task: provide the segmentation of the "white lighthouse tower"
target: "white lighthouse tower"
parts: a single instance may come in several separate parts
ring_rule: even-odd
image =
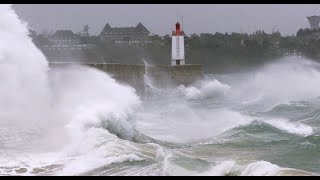
[[[184,65],[185,63],[185,55],[184,40],[184,36],[185,34],[182,30],[179,22],[176,23],[175,31],[172,32],[172,66],[180,65]]]

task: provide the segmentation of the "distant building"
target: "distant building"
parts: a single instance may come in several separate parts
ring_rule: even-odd
[[[82,32],[79,34],[82,36],[88,37],[89,35],[89,31],[90,27],[87,25],[85,25]]]
[[[152,42],[151,41],[149,37],[150,33],[146,27],[140,23],[135,27],[119,27],[121,28],[115,27],[111,27],[109,23],[107,23],[100,34],[101,41],[105,41],[114,43],[120,45],[146,45]]]
[[[308,20],[310,24],[310,28],[311,30],[318,29],[319,29],[320,17],[320,16],[311,16],[306,18],[308,19]]]
[[[96,47],[96,41],[97,43],[96,37],[92,36],[82,36],[80,32],[80,34],[75,34],[70,30],[57,30],[56,32],[48,36],[47,41],[43,41],[46,43],[40,43],[43,44],[39,47],[50,62],[89,62],[96,61],[96,56],[94,53],[93,48]]]
[[[95,46],[94,44],[90,44],[82,42],[81,36],[73,33],[71,30],[57,30],[53,35],[49,36],[49,39],[50,45],[45,45],[44,48],[46,50],[79,50],[90,49]]]
[[[49,37],[49,40],[55,44],[58,45],[69,45],[80,44],[80,41],[78,37],[77,39],[77,35],[76,35],[70,30],[57,30],[53,35]]]

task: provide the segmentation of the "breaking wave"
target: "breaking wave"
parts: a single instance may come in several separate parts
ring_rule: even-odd
[[[319,114],[320,104],[317,100],[320,93],[320,65],[309,60],[290,57],[241,75],[214,75],[188,86],[181,85],[170,89],[155,88],[153,80],[146,75],[145,79],[152,95],[141,98],[137,96],[133,88],[119,83],[108,75],[95,69],[83,66],[71,66],[49,65],[45,57],[33,44],[29,37],[26,23],[20,21],[10,5],[0,5],[0,13],[0,78],[2,85],[0,91],[0,175],[77,175],[81,174],[106,175],[267,175],[315,175],[306,171],[318,173],[319,158]],[[298,169],[282,168],[293,167]]]
[[[186,97],[188,99],[195,99],[199,100],[203,99],[212,98],[223,96],[227,94],[231,87],[229,85],[223,84],[217,80],[215,79],[211,81],[203,81],[199,83],[198,87],[192,86],[185,87],[184,85],[180,85],[178,88]]]

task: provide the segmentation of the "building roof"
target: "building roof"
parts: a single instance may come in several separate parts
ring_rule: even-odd
[[[109,23],[107,23],[103,29],[101,33],[101,34],[110,33],[148,33],[146,34],[150,33],[145,26],[141,23],[140,23],[135,27],[119,27],[121,28],[115,27],[111,27]]]
[[[54,38],[74,38],[75,34],[70,30],[58,30],[51,36]]]
[[[306,18],[308,19],[318,19],[316,20],[320,19],[320,16],[312,15],[314,16],[310,16]]]

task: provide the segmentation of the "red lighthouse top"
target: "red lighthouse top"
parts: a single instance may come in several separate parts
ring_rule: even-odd
[[[178,21],[175,26],[176,26],[176,30],[172,32],[172,35],[175,36],[179,36],[184,35],[184,33],[181,29],[180,23]]]

